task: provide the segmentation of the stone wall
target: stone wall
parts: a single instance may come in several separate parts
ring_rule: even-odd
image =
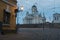
[[[25,24],[17,25],[18,28],[60,28],[60,23],[56,24],[58,23],[53,24],[55,23],[46,23],[42,24]]]

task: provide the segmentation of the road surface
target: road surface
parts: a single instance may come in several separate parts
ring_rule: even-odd
[[[0,35],[0,40],[60,40],[60,29],[50,28],[50,29],[48,28],[44,28],[44,31],[43,28],[19,28],[17,32],[17,34],[13,34],[5,35]]]

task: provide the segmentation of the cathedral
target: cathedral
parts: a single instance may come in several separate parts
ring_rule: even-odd
[[[27,12],[25,17],[23,19],[23,24],[36,24],[45,23],[46,21],[46,19],[44,14],[43,12],[43,16],[40,14],[39,13],[36,6],[34,4],[31,9],[32,11],[32,13]]]

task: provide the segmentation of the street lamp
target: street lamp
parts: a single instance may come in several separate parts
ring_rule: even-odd
[[[19,24],[19,17],[17,15],[20,13],[18,12],[22,12],[24,10],[24,6],[21,6],[19,11],[19,6],[18,9],[15,9],[15,17],[17,17],[17,24]]]
[[[24,11],[24,6],[20,6],[20,8],[19,12],[22,14],[23,9]],[[19,17],[17,17],[17,22],[19,25]],[[19,13],[18,14],[19,16]]]
[[[24,6],[21,6],[20,9],[20,11],[23,11],[24,10]]]

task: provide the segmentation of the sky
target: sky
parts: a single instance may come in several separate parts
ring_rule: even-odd
[[[60,0],[17,0],[17,4],[19,11],[20,9],[20,7],[23,6],[24,8],[23,12],[19,12],[18,11],[17,16],[16,20],[17,18],[16,23],[22,24],[23,22],[23,20],[22,20],[24,17],[27,11],[29,11],[30,14],[31,12],[31,7],[34,5],[36,5],[39,13],[41,13],[43,15],[44,12],[46,19],[47,22],[52,22],[53,18],[53,14],[56,13],[60,13]]]

